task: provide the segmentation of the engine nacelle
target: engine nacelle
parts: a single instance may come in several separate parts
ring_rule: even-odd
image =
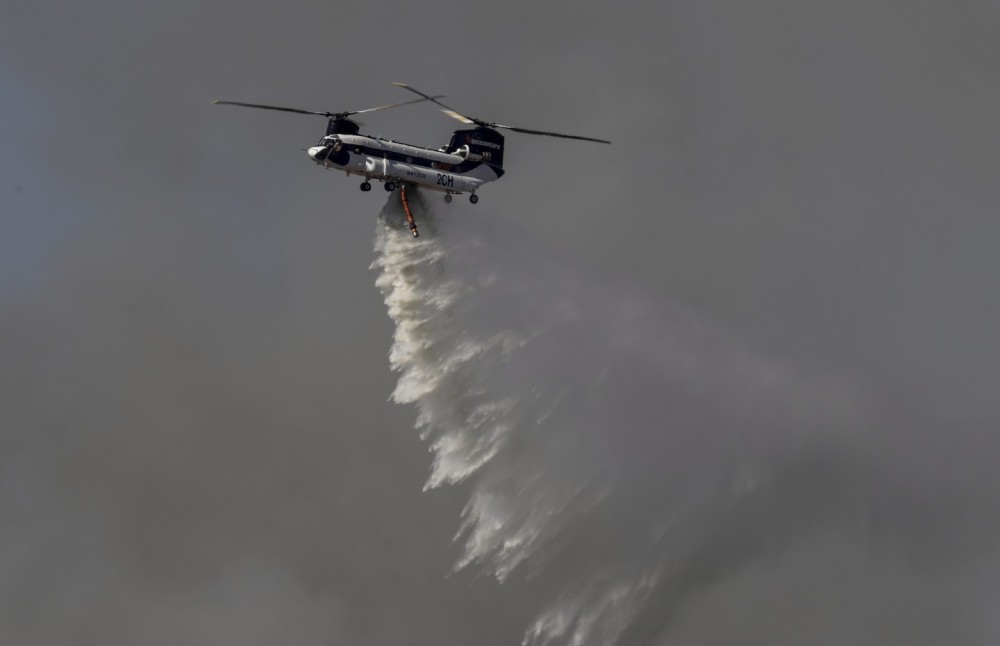
[[[482,155],[472,152],[467,144],[466,144],[454,151],[453,154],[457,155],[463,159],[463,160],[476,162],[477,161],[482,161],[483,159]]]

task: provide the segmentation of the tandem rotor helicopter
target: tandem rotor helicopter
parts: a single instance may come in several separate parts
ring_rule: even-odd
[[[315,163],[329,169],[342,170],[348,175],[360,175],[365,178],[360,187],[363,192],[371,191],[371,179],[381,181],[386,191],[393,191],[398,186],[410,229],[415,238],[419,235],[406,196],[406,186],[419,186],[444,193],[444,201],[450,203],[453,195],[467,193],[472,204],[479,202],[476,192],[482,185],[499,179],[503,174],[504,137],[497,129],[504,129],[521,133],[587,141],[608,144],[612,142],[603,139],[527,129],[490,122],[462,114],[439,101],[442,95],[431,96],[403,83],[394,84],[418,95],[418,99],[359,110],[334,113],[249,103],[217,100],[212,103],[329,117],[326,135],[305,151]],[[383,110],[426,101],[436,103],[446,114],[473,127],[454,131],[448,145],[438,149],[425,148],[378,137],[360,134],[360,126],[349,118],[354,115]]]

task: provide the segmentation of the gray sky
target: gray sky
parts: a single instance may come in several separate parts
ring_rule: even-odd
[[[432,460],[413,430],[414,410],[387,402],[396,381],[386,360],[393,329],[370,269],[374,223],[385,196],[358,192],[355,180],[315,169],[301,150],[323,134],[323,119],[209,106],[217,98],[331,110],[356,109],[407,98],[393,80],[443,95],[465,113],[514,125],[610,138],[612,148],[510,134],[504,180],[483,190],[476,214],[507,220],[554,254],[664,303],[680,303],[806,378],[857,395],[888,459],[876,467],[916,486],[913,495],[953,509],[956,531],[980,529],[975,546],[913,526],[929,551],[976,553],[979,579],[942,555],[938,585],[968,601],[976,618],[964,631],[941,619],[944,642],[993,643],[997,632],[975,608],[996,598],[995,537],[997,427],[1000,414],[998,156],[1000,92],[994,78],[1000,11],[992,2],[729,2],[628,6],[599,3],[291,3],[14,3],[0,21],[0,356],[6,368],[0,377],[0,635],[9,643],[276,643],[509,644],[518,642],[538,600],[471,570],[447,576],[462,547],[451,542],[468,490],[463,486],[420,493]],[[366,117],[365,131],[417,144],[443,144],[454,124],[431,107],[418,105]],[[764,576],[712,590],[675,634],[686,643],[726,643],[698,618],[747,594],[790,584]],[[824,551],[813,544],[792,556],[809,573]],[[847,596],[863,577],[847,576],[835,587]],[[914,609],[897,599],[900,617]]]

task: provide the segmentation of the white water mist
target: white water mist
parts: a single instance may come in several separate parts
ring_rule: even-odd
[[[465,543],[459,567],[480,567],[505,584],[533,589],[542,601],[533,624],[525,627],[525,644],[673,644],[703,633],[699,621],[718,628],[711,643],[775,643],[782,638],[828,643],[860,634],[842,630],[864,607],[850,586],[869,584],[888,596],[913,583],[891,570],[866,575],[872,544],[885,545],[904,533],[883,515],[903,498],[872,469],[873,450],[860,437],[862,423],[842,392],[802,384],[773,363],[747,352],[725,335],[677,306],[657,304],[622,283],[595,277],[539,248],[500,221],[459,205],[431,207],[428,198],[410,194],[423,237],[411,239],[396,195],[384,207],[376,230],[377,282],[396,327],[389,363],[401,374],[392,399],[416,406],[419,431],[435,456],[427,488],[466,481],[470,491],[457,538]],[[809,605],[784,627],[749,615],[753,597],[778,587],[790,608],[803,593],[782,585],[802,575],[800,591],[845,573],[837,607],[817,609]],[[820,638],[810,626],[841,623]],[[909,613],[905,599],[886,603]]]

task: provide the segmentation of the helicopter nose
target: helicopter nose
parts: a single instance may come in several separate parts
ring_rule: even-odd
[[[323,163],[329,155],[330,149],[329,147],[321,146],[315,146],[308,149],[307,152],[308,156],[318,163]]]

